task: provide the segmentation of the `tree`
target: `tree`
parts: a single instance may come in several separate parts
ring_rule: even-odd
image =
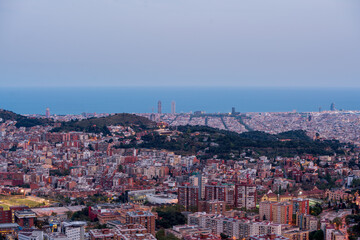
[[[71,203],[71,199],[68,197],[67,196],[64,200],[64,201],[66,204],[70,204]]]
[[[309,236],[309,240],[324,240],[324,232],[321,230],[316,231],[310,232]]]
[[[67,219],[71,219],[72,215],[72,212],[71,211],[67,211],[66,213],[67,217]]]
[[[181,240],[178,238],[174,236],[176,235],[171,234],[167,234],[166,236],[165,231],[164,229],[160,229],[156,234],[156,239],[159,240]]]
[[[82,211],[74,212],[72,215],[71,220],[76,221],[80,220],[83,221],[90,221],[89,213],[89,209],[86,207],[81,210]]]
[[[315,206],[310,207],[310,214],[316,216],[318,216],[320,213],[321,215],[322,209],[321,205],[317,203]]]
[[[351,184],[351,187],[356,188],[360,186],[360,179],[354,179]]]
[[[188,211],[193,212],[197,212],[198,211],[198,207],[196,206],[189,206]]]
[[[159,228],[170,228],[176,225],[182,225],[186,223],[186,219],[184,215],[181,213],[182,209],[182,208],[177,205],[172,205],[174,206],[168,206],[157,208],[154,210],[158,213],[158,217],[159,217],[156,221],[156,226]]]
[[[92,145],[93,144],[89,144],[88,147],[90,151],[94,151],[95,150]]]
[[[229,239],[229,236],[223,233],[220,234],[221,239],[225,240]]]
[[[17,150],[17,146],[15,145],[14,145],[8,150],[11,151],[16,151]]]
[[[338,217],[337,217],[333,219],[332,223],[336,225],[336,226],[338,230],[341,225],[342,227],[342,219]]]
[[[163,228],[161,229],[157,232],[155,236],[157,240],[161,240],[165,239],[165,232]]]

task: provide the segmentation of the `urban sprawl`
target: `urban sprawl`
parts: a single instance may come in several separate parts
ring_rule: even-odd
[[[85,113],[78,115],[53,115],[48,108],[45,115],[20,115],[0,109],[0,239],[39,240],[112,240],[183,239],[187,240],[208,239],[212,240],[229,239],[264,240],[357,240],[360,236],[360,162],[360,112],[335,110],[303,113],[292,112],[272,113],[239,113],[233,108],[230,113],[208,114],[200,111],[192,113],[176,113],[174,101],[170,113],[162,113],[160,101],[157,113],[129,114],[107,114]]]

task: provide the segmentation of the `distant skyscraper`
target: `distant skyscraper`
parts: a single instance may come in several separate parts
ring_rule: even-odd
[[[236,111],[235,112],[235,107],[232,107],[232,115],[235,115]]]
[[[335,108],[335,103],[332,103],[330,107],[331,112],[332,111],[333,111],[337,110]]]
[[[176,113],[176,105],[175,101],[172,101],[171,106],[171,113],[174,114]]]
[[[46,113],[45,114],[47,118],[50,118],[50,109],[48,108],[46,108]]]
[[[162,112],[162,104],[160,100],[158,102],[158,113],[161,114]]]

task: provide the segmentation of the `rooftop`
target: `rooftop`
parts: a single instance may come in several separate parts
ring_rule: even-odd
[[[128,212],[127,214],[132,217],[136,217],[147,216],[154,216],[153,213],[152,213],[148,211],[131,211],[133,212]]]

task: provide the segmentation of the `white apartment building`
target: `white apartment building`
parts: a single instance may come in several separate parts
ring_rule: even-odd
[[[68,238],[72,240],[83,240],[85,239],[84,234],[85,236],[85,230],[86,222],[80,221],[75,221],[73,222],[63,222],[61,225],[62,233],[64,233],[67,237]]]
[[[21,240],[42,240],[44,239],[44,235],[43,231],[31,229],[27,230],[24,230],[19,232],[18,235],[18,239]]]

